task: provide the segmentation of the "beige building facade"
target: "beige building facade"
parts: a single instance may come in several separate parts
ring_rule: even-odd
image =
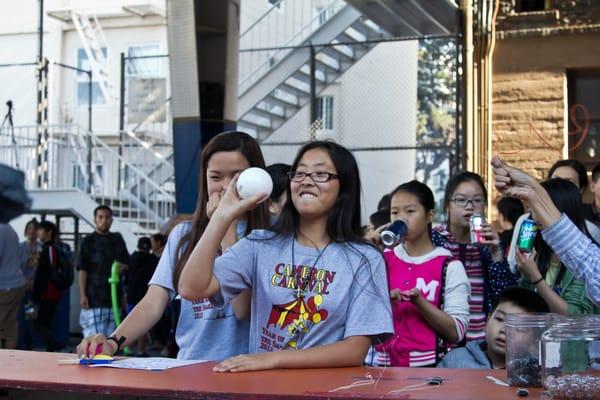
[[[574,157],[585,164],[589,172],[600,160],[600,2],[580,0],[564,1],[548,1],[500,0],[496,23],[496,41],[493,55],[491,133],[492,155],[498,154],[509,162],[541,179],[547,177],[547,171],[556,160]]]

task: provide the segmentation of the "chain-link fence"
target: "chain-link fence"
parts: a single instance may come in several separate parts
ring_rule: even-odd
[[[412,179],[417,179],[427,184],[433,191],[440,211],[444,187],[449,176],[461,163],[459,92],[459,40],[455,36],[424,39],[401,39],[386,37],[372,22],[361,19],[330,43],[312,43],[286,48],[287,56],[279,63],[272,64],[269,72],[263,73],[262,80],[271,79],[270,74],[284,77],[280,84],[252,107],[245,107],[244,97],[261,85],[240,88],[239,127],[255,134],[259,140],[268,163],[291,162],[298,146],[312,139],[332,139],[352,150],[360,165],[365,207],[362,214],[367,216],[376,210],[379,199],[398,185]],[[294,52],[310,54],[308,60],[296,70],[289,69],[287,76],[281,70],[289,59],[295,56]],[[242,54],[251,53],[274,52],[273,48],[242,49]]]

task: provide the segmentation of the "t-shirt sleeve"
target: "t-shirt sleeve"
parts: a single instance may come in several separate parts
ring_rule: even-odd
[[[256,238],[256,234],[252,233],[248,236],[238,241],[215,260],[213,273],[219,282],[220,286],[220,294],[211,298],[211,302],[215,305],[220,305],[227,304],[237,295],[242,291],[246,289],[251,288],[253,275],[257,261],[257,249],[261,244],[261,240]]]
[[[148,284],[159,286],[167,290],[169,295],[169,299],[172,300],[177,294],[173,282],[173,273],[175,266],[177,250],[179,242],[187,230],[185,222],[176,226],[171,232],[168,237],[166,246],[158,262],[158,264]]]
[[[346,320],[346,326],[344,334],[344,338],[352,336],[372,336],[375,344],[385,341],[394,331],[391,308],[387,287],[386,268],[383,256],[376,249],[362,248],[353,248],[349,251],[358,252],[351,260],[358,260],[358,266],[351,266],[353,273],[353,282],[350,294],[349,305]]]
[[[75,260],[75,266],[77,270],[81,270],[86,271],[88,270],[89,266],[87,262],[87,255],[88,251],[89,241],[88,237],[85,237],[82,241],[79,249],[77,252]]]
[[[123,264],[128,264],[129,262],[129,255],[126,244],[121,234],[120,233],[116,233],[118,252],[116,256],[117,260],[118,261]]]
[[[454,319],[459,343],[463,339],[468,326],[469,312],[470,284],[462,263],[457,260],[453,260],[448,265],[446,275],[444,297],[444,304],[443,311],[449,315]]]

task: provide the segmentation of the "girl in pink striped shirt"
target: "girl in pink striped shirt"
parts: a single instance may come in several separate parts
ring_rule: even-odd
[[[499,236],[488,223],[483,224],[483,235],[486,240],[479,244],[470,244],[469,218],[475,213],[485,214],[487,199],[487,192],[482,178],[477,174],[470,172],[461,172],[450,178],[446,186],[444,202],[444,208],[448,216],[446,225],[442,225],[435,228],[432,233],[433,244],[446,248],[458,259],[462,262],[470,282],[471,288],[469,325],[466,337],[467,341],[485,339],[485,326],[487,317],[493,308],[492,304],[504,289],[518,285],[518,277],[511,272],[500,247]]]
[[[427,186],[417,181],[411,181],[398,187],[391,195],[391,221],[402,219],[407,225],[407,231],[404,242],[384,252],[387,266],[388,283],[391,297],[395,332],[394,337],[382,344],[376,346],[367,362],[374,365],[408,366],[412,367],[433,366],[440,361],[451,343],[456,343],[462,341],[468,325],[470,285],[462,263],[454,259],[449,251],[441,247],[436,247],[431,240],[431,224],[434,214],[434,195]]]

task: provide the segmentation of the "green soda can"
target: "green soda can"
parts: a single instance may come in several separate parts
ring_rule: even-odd
[[[526,219],[522,224],[519,233],[517,241],[517,248],[526,253],[531,253],[533,249],[538,230],[539,230],[537,223],[531,219]]]

